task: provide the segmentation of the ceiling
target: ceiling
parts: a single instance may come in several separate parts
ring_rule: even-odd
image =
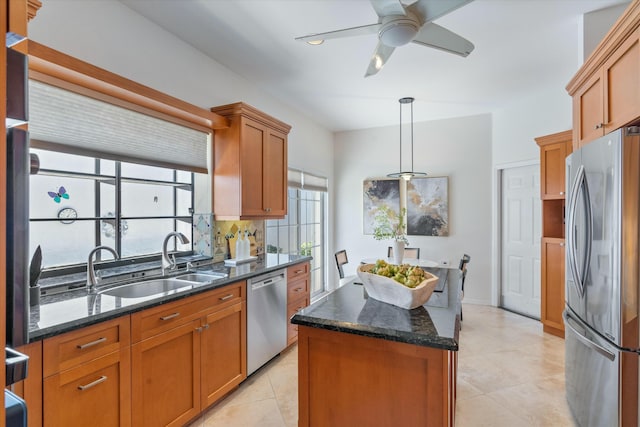
[[[399,97],[414,96],[414,121],[423,121],[487,113],[554,86],[562,90],[579,66],[581,38],[579,22],[582,14],[626,2],[622,0],[476,0],[434,22],[474,42],[475,50],[466,58],[411,43],[397,48],[383,69],[377,75],[363,78],[377,41],[376,34],[324,41],[323,45],[313,46],[293,39],[298,36],[375,23],[379,20],[368,0],[120,0],[126,5],[159,25],[279,100],[302,112],[329,130],[340,131],[398,124]]]

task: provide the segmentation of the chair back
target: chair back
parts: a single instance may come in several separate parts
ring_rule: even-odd
[[[467,266],[470,261],[470,256],[466,254],[464,254],[460,261],[459,266],[459,268],[462,272],[462,290],[464,290],[464,284],[466,276],[467,270]]]
[[[406,247],[405,246],[403,258],[415,259],[419,259],[420,255],[420,248],[414,248]],[[393,258],[393,247],[389,245],[388,249],[387,258]]]
[[[348,259],[347,255],[346,250],[341,250],[335,253],[335,258],[339,274],[339,276],[342,280],[344,277],[344,271],[342,266],[348,263]]]

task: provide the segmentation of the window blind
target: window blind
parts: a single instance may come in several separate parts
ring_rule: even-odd
[[[288,186],[291,187],[301,189],[328,192],[328,182],[327,178],[294,169],[288,168]]]
[[[37,81],[29,80],[29,131],[31,139],[62,146],[69,152],[94,153],[98,157],[203,173],[207,173],[207,144],[210,134],[166,121]]]

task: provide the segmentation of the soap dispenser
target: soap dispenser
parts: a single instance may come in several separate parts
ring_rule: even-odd
[[[237,237],[235,244],[235,258],[238,260],[243,258],[243,253],[242,232],[238,230]]]

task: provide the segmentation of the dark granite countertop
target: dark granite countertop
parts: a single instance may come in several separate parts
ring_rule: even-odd
[[[293,316],[291,321],[295,324],[418,345],[456,351],[458,347],[460,323],[460,294],[461,278],[460,271],[456,269],[448,269],[446,282],[447,290],[447,301],[432,307],[429,301],[424,305],[411,310],[404,309],[367,297],[363,285],[351,283],[344,285]],[[430,300],[436,296],[435,291]]]
[[[217,280],[213,283],[179,291],[168,295],[128,299],[101,294],[88,294],[85,288],[66,292],[41,296],[40,304],[30,308],[29,342],[32,342],[114,318],[218,288],[232,283],[303,262],[311,260],[310,256],[294,256],[275,254],[267,254],[262,260],[233,267],[226,267],[223,262],[202,267],[228,273],[227,278]],[[145,279],[152,279],[148,275]]]

